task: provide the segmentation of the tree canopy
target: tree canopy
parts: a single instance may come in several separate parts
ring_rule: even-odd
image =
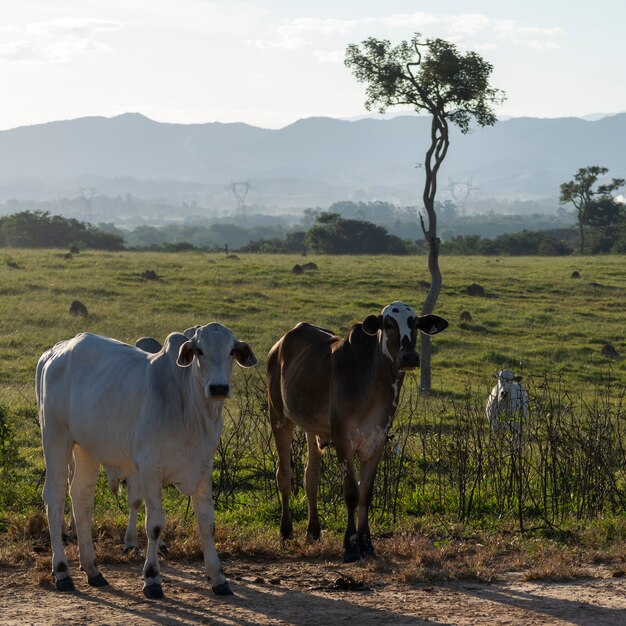
[[[561,204],[571,203],[575,206],[579,228],[579,250],[583,255],[585,246],[585,225],[607,225],[619,221],[620,212],[611,195],[615,191],[624,185],[626,181],[622,178],[614,178],[609,182],[597,185],[600,178],[608,173],[608,168],[594,165],[581,168],[575,173],[573,180],[560,184],[560,200]]]
[[[398,237],[389,234],[384,227],[365,221],[342,218],[338,213],[322,212],[318,217],[316,223],[307,233],[305,239],[308,247],[315,252],[325,254],[409,254],[408,245]]]
[[[442,39],[429,39],[421,41],[421,33],[415,33],[409,42],[403,41],[394,48],[388,40],[371,37],[363,41],[361,45],[350,44],[346,51],[345,63],[352,71],[357,80],[367,85],[365,105],[368,111],[375,108],[381,113],[391,106],[406,105],[413,107],[417,111],[425,111],[441,119],[448,119],[464,133],[468,133],[471,120],[475,119],[479,126],[493,125],[497,120],[492,106],[504,100],[503,92],[490,86],[489,81],[493,66],[475,52],[460,53],[454,44]],[[426,52],[423,56],[420,48]]]
[[[38,211],[32,212],[24,211],[0,218],[0,246],[29,247],[68,247],[73,246],[100,249],[115,250],[124,249],[123,238],[117,235],[101,231],[93,226],[74,219],[70,219],[44,212]]]

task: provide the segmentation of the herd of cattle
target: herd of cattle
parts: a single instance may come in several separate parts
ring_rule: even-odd
[[[211,480],[213,460],[222,430],[222,404],[231,394],[232,361],[245,368],[258,363],[251,347],[218,322],[168,335],[163,345],[153,338],[142,338],[135,346],[85,332],[55,345],[40,357],[36,373],[36,391],[46,469],[43,497],[46,505],[52,552],[52,569],[57,589],[68,592],[74,589],[63,544],[64,513],[69,471],[72,514],[78,543],[80,567],[92,587],[108,585],[96,564],[91,528],[95,489],[101,465],[105,468],[111,489],[116,493],[121,480],[127,481],[130,515],[124,548],[137,547],[137,512],[143,500],[146,508],[147,554],[143,568],[144,594],[149,598],[162,598],[163,592],[158,558],[165,522],[161,493],[163,483],[173,484],[184,494],[191,496],[202,544],[206,574],[216,595],[232,595],[232,590],[222,572],[214,541],[214,515]],[[394,416],[405,372],[420,365],[415,343],[418,331],[431,335],[444,331],[449,322],[435,315],[418,316],[412,308],[398,301],[353,326],[345,337],[303,322],[285,334],[271,349],[267,359],[269,416],[278,454],[277,478],[282,506],[280,533],[286,539],[293,533],[288,500],[291,488],[290,448],[294,425],[306,431],[308,454],[305,476],[308,511],[307,535],[314,540],[320,537],[317,498],[322,450],[332,442],[339,460],[348,519],[344,540],[344,560],[349,563],[374,555],[368,520],[376,469]],[[520,420],[527,414],[527,396],[510,370],[497,373],[498,380],[487,402],[487,414],[493,430],[506,428],[521,436]],[[360,460],[360,478],[355,477],[355,454]]]

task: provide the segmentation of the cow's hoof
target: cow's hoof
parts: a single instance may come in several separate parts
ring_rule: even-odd
[[[88,584],[93,587],[101,587],[108,586],[108,583],[101,573],[99,573],[92,577],[88,577]]]
[[[143,592],[146,598],[153,599],[160,599],[164,597],[162,585],[157,583],[153,583],[149,585],[145,584],[143,588]]]
[[[65,578],[56,580],[56,586],[57,590],[65,592],[68,591],[75,591],[75,587],[73,581],[71,577],[67,577]]]
[[[158,549],[159,553],[163,555],[168,555],[169,553],[169,549],[166,544],[163,544],[158,547]]]
[[[363,558],[368,558],[375,559],[377,556],[374,548],[371,542],[366,542],[363,547],[362,550],[362,554]]]
[[[306,539],[308,543],[319,541],[321,537],[321,531],[318,525],[317,527],[307,528]]]
[[[343,556],[344,563],[348,563],[361,562],[363,559],[360,552],[357,550],[344,551],[344,558]]]
[[[281,525],[280,533],[282,541],[286,542],[292,539],[293,537],[293,529],[291,525]]]
[[[223,583],[212,587],[212,591],[217,595],[221,596],[225,596],[234,595],[234,593],[231,588],[228,582]]]
[[[140,551],[138,546],[125,546],[123,552],[125,555],[134,556],[138,556],[140,555]]]

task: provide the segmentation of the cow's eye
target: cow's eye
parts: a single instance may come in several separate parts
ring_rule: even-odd
[[[199,356],[203,356],[204,353],[203,352],[199,347],[197,350],[197,355]]]

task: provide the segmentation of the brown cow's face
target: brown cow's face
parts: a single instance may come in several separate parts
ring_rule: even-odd
[[[384,354],[402,370],[410,370],[419,366],[419,356],[416,350],[417,321],[418,317],[413,309],[400,301],[396,301],[384,308],[382,312],[382,347]]]

